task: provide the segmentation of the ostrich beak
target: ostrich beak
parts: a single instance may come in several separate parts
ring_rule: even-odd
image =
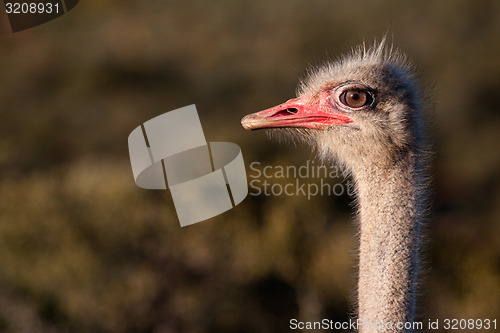
[[[350,123],[354,121],[343,113],[334,110],[332,106],[328,107],[319,102],[326,96],[321,96],[316,102],[310,103],[310,96],[303,96],[298,98],[292,99],[282,104],[268,109],[245,116],[241,121],[242,126],[248,130],[252,130],[270,128],[275,128],[298,127],[316,129],[323,129],[333,125]]]

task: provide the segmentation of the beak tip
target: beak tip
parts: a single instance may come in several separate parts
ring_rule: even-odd
[[[251,121],[251,118],[250,120],[248,115],[241,119],[241,124],[244,129],[248,130],[252,130],[253,128]]]

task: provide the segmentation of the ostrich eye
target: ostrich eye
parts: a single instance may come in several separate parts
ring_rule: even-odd
[[[346,106],[350,108],[360,108],[365,106],[371,104],[372,100],[371,96],[368,92],[364,91],[356,90],[345,90],[339,97],[340,102]]]

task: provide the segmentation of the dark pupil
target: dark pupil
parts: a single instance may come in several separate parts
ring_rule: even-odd
[[[350,91],[346,93],[342,102],[349,107],[353,108],[357,108],[365,106],[368,101],[368,94],[364,92],[362,92]]]

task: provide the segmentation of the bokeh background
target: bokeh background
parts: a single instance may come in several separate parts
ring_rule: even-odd
[[[257,161],[265,165],[302,165],[315,156],[306,148],[270,141],[263,132],[245,132],[238,123],[243,116],[294,97],[295,87],[307,67],[341,55],[362,42],[370,43],[388,32],[390,40],[413,60],[422,87],[431,91],[427,118],[434,155],[431,173],[434,200],[425,237],[424,272],[420,287],[420,320],[452,318],[500,319],[500,2],[496,0],[390,1],[301,1],[297,0],[251,1],[82,1],[69,14],[36,28],[13,34],[4,11],[0,15],[0,332],[287,332],[290,318],[309,321],[327,318],[338,321],[347,320],[352,312],[356,272],[356,242],[351,199],[347,196],[317,196],[309,200],[302,196],[250,196],[236,208],[214,219],[181,229],[168,191],[144,191],[133,184],[126,138],[135,127],[160,113],[196,103],[208,141],[233,141],[241,146],[246,164]]]

